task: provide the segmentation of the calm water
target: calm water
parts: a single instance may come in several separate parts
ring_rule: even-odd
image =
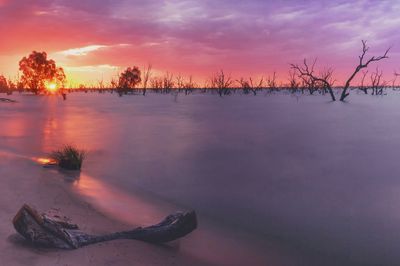
[[[292,265],[306,265],[301,254],[317,254],[330,263],[340,265],[372,264],[387,265],[400,263],[400,178],[400,94],[377,98],[361,95],[353,95],[348,103],[330,103],[328,97],[303,97],[299,99],[286,95],[235,96],[223,98],[210,95],[173,96],[159,95],[118,97],[114,95],[82,94],[71,94],[65,102],[56,97],[13,96],[20,103],[12,104],[0,104],[0,150],[26,156],[41,156],[65,143],[76,144],[89,150],[89,156],[79,180],[71,184],[73,190],[92,202],[100,209],[126,222],[137,223],[150,223],[174,209],[196,209],[208,228],[187,241],[187,251],[197,256],[211,256],[210,261],[219,264],[232,262],[223,259],[224,253],[242,252],[238,261],[262,264],[268,261],[268,251],[280,245],[273,253],[277,256],[293,255]],[[220,254],[209,254],[213,245],[227,248]]]

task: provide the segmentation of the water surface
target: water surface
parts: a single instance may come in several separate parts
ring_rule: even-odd
[[[400,260],[397,249],[400,245],[400,180],[399,176],[400,140],[400,96],[395,94],[382,97],[352,95],[349,103],[330,103],[328,97],[317,96],[296,98],[286,95],[233,96],[222,98],[212,95],[197,95],[183,96],[158,95],[118,97],[114,94],[69,94],[67,102],[55,97],[12,96],[18,103],[0,105],[0,150],[29,157],[42,156],[65,143],[76,144],[88,150],[89,155],[80,178],[71,184],[74,190],[92,202],[103,211],[124,221],[139,224],[151,223],[173,209],[195,209],[208,228],[186,243],[186,251],[201,256],[210,256],[210,261],[219,264],[232,264],[222,254],[236,252],[240,262],[264,263],[276,260],[276,265],[310,265],[303,261],[302,253],[324,259],[324,264],[350,265],[365,264],[397,265]],[[207,249],[214,246],[225,247],[219,254]],[[286,257],[281,260],[274,257]]]

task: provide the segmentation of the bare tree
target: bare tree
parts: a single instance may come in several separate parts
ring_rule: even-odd
[[[241,79],[236,81],[240,84],[240,85],[242,89],[244,94],[248,94],[250,92],[251,88],[250,83],[246,80],[243,78],[239,78]]]
[[[118,77],[113,77],[110,82],[110,85],[112,89],[116,89],[118,86]],[[87,87],[82,84],[80,85],[84,87]]]
[[[308,90],[310,95],[313,95],[318,89],[315,78],[309,75],[301,75],[301,73],[296,73],[299,71],[297,69],[293,69],[293,64],[292,66],[293,72],[298,74],[297,75],[299,79],[300,77],[301,83],[301,87],[302,93],[304,93],[304,89],[306,89]],[[316,63],[316,59],[315,59],[311,67],[311,72],[313,73],[314,72],[314,68]],[[310,69],[310,67],[307,66],[307,69]],[[306,61],[305,64],[307,64]]]
[[[173,80],[173,74],[168,72],[166,72],[162,79],[163,81],[163,88],[165,93],[169,93],[174,88],[175,84]]]
[[[321,88],[321,92],[324,93],[322,94],[329,93],[334,96],[332,88],[335,82],[332,75],[333,74],[333,70],[330,68],[328,69],[326,69],[320,73],[321,80],[317,81],[319,80],[316,81],[317,85],[317,87]]]
[[[392,89],[395,89],[396,87],[396,83],[397,79],[400,75],[400,73],[397,73],[395,70],[394,75],[394,79],[392,81]]]
[[[151,78],[150,81],[152,89],[153,89],[157,90],[155,91],[162,90],[163,86],[163,79],[160,77],[153,77],[155,78]]]
[[[221,71],[216,73],[211,77],[211,86],[213,89],[217,89],[219,96],[231,94],[229,90],[233,82],[232,78],[230,76],[226,76],[223,70],[219,70]]]
[[[289,87],[292,92],[296,92],[298,89],[300,85],[300,84],[296,77],[296,71],[294,71],[290,70],[289,73]]]
[[[149,64],[143,68],[143,76],[142,80],[143,84],[143,95],[145,95],[147,90],[147,87],[151,77],[152,71],[152,66],[153,65]]]
[[[276,71],[274,71],[272,76],[268,76],[267,80],[267,84],[270,89],[275,89],[277,88],[277,84],[276,79],[277,81]]]
[[[388,53],[390,49],[389,47],[382,56],[373,56],[365,62],[365,56],[369,49],[365,40],[362,40],[363,50],[362,48],[362,53],[359,57],[359,63],[357,67],[356,67],[354,71],[346,82],[341,95],[340,100],[340,101],[344,101],[347,96],[350,94],[346,91],[349,89],[351,82],[360,70],[364,68],[367,68],[370,63],[379,61],[388,58]]]
[[[105,88],[104,82],[104,79],[102,77],[102,79],[98,81],[98,87],[101,91],[102,90]]]
[[[183,89],[184,89],[185,85],[185,81],[184,77],[180,74],[178,74],[175,79],[176,81],[175,85],[176,87],[179,91]]]
[[[316,59],[310,67],[307,63],[305,58],[302,65],[304,66],[300,66],[295,64],[291,64],[291,68],[298,73],[299,78],[303,79],[304,82],[310,86],[314,88],[318,88],[318,85],[323,88],[323,89],[328,91],[331,97],[332,101],[336,100],[332,87],[333,82],[332,79],[332,73],[333,73],[332,69],[329,69],[325,71],[318,76],[315,73],[314,68],[316,63]]]
[[[368,94],[368,87],[365,87],[365,83],[364,85],[366,76],[368,74],[368,70],[365,71],[362,71],[363,77],[362,75],[361,83],[359,89],[365,93],[366,94]]]
[[[371,73],[370,79],[371,79],[372,96],[373,95],[382,95],[383,93],[383,87],[385,84],[385,82],[382,82],[382,80],[383,72],[379,70],[378,66],[376,69],[376,72]]]
[[[244,93],[247,94],[251,92],[256,96],[257,92],[257,91],[262,89],[264,84],[264,80],[263,76],[257,83],[257,81],[253,81],[253,80],[250,76],[249,80],[244,80],[246,79],[242,78],[239,80],[236,81],[240,84],[240,85]]]
[[[184,83],[185,95],[187,95],[193,91],[197,86],[197,85],[194,81],[192,76],[189,76],[189,80]]]

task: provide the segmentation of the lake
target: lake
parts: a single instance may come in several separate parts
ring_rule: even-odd
[[[66,102],[60,97],[31,96],[15,94],[9,97],[19,102],[14,104],[0,103],[0,150],[17,156],[42,157],[64,144],[76,144],[89,152],[81,174],[76,180],[65,178],[71,191],[91,203],[102,212],[126,223],[139,224],[152,223],[169,212],[178,209],[195,209],[198,213],[200,224],[199,232],[182,241],[181,248],[194,256],[207,257],[211,264],[226,265],[330,265],[399,265],[400,255],[397,249],[400,245],[400,95],[389,91],[389,95],[376,97],[352,92],[348,103],[330,102],[328,96],[309,96],[297,97],[281,94],[251,96],[237,95],[226,97],[204,94],[183,96],[149,94],[145,96],[118,96],[114,94],[80,93],[69,94]]]

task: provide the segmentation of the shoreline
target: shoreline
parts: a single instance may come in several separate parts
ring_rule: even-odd
[[[205,265],[205,263],[179,252],[179,243],[173,243],[167,246],[153,245],[138,241],[126,240],[112,241],[94,245],[71,251],[57,250],[33,246],[18,235],[12,225],[11,220],[22,205],[27,203],[41,211],[45,211],[52,208],[58,208],[62,214],[66,215],[84,231],[90,233],[103,233],[131,229],[132,227],[102,213],[88,203],[74,195],[59,176],[49,172],[45,169],[31,161],[9,155],[0,155],[0,174],[2,178],[0,210],[1,215],[0,226],[0,256],[4,265],[122,265],[130,265],[134,262],[138,265]],[[26,170],[24,175],[13,170],[17,168]]]
[[[78,224],[81,230],[88,233],[99,234],[132,229],[139,226],[157,223],[161,219],[155,219],[154,216],[164,217],[165,213],[171,212],[172,206],[156,206],[145,215],[130,216],[125,220],[115,216],[83,194],[64,178],[63,174],[53,169],[44,168],[35,162],[17,155],[0,153],[0,174],[3,178],[3,185],[0,189],[3,199],[0,204],[1,208],[0,236],[3,240],[0,245],[0,255],[8,265],[130,265],[135,261],[135,265],[241,265],[245,264],[254,265],[318,265],[325,262],[323,257],[313,254],[304,254],[289,245],[272,240],[260,241],[244,231],[235,231],[231,228],[225,228],[209,221],[200,219],[200,227],[184,238],[165,245],[155,245],[133,240],[117,240],[93,245],[70,251],[50,249],[32,246],[16,233],[12,225],[11,220],[22,204],[27,203],[41,211],[56,208],[64,215],[71,218],[72,222]],[[139,213],[156,202],[136,202]],[[30,174],[22,174],[15,169],[27,169]],[[164,209],[158,213],[157,208]],[[8,204],[6,209],[2,204]]]

